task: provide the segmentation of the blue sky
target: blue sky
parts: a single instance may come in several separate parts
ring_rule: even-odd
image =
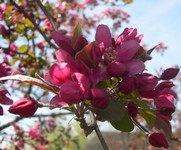
[[[155,52],[153,55],[153,60],[152,60],[148,63],[148,67],[152,70],[157,69],[161,66],[165,66],[163,67],[166,68],[176,64],[180,66],[181,66],[180,56],[181,54],[181,46],[180,48],[181,40],[181,15],[180,17],[181,11],[181,0],[171,0],[173,1],[167,0],[135,0],[133,4],[123,7],[124,10],[129,12],[131,16],[129,24],[125,24],[124,27],[128,26],[129,27],[134,27],[138,29],[139,34],[143,33],[144,35],[143,41],[147,44],[149,48],[151,48],[157,44],[162,41],[168,46],[168,48],[164,54],[164,56],[159,55]]]

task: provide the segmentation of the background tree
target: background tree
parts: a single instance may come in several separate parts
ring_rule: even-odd
[[[115,6],[125,4],[121,2],[111,1],[59,1],[55,3],[47,1],[15,1],[3,1],[1,8],[1,21],[2,46],[1,50],[3,55],[1,66],[0,76],[6,78],[1,78],[4,87],[1,91],[1,104],[10,104],[13,102],[6,96],[9,90],[11,94],[21,99],[13,104],[9,110],[12,113],[21,115],[23,117],[28,117],[34,114],[38,107],[60,108],[65,105],[58,101],[56,95],[53,99],[47,90],[43,90],[35,85],[57,93],[59,89],[56,84],[62,84],[61,74],[66,75],[67,71],[67,64],[60,68],[53,64],[56,62],[55,58],[62,62],[61,55],[65,55],[70,58],[67,54],[56,50],[60,49],[67,50],[73,49],[77,52],[68,52],[77,59],[84,62],[78,65],[80,74],[74,74],[75,80],[85,88],[87,80],[82,74],[85,75],[82,71],[88,68],[94,72],[101,65],[105,65],[109,64],[107,71],[110,78],[102,78],[102,74],[98,71],[98,74],[95,73],[96,78],[91,79],[96,88],[90,89],[91,97],[87,96],[85,102],[75,101],[72,102],[71,97],[66,101],[70,107],[63,107],[76,114],[76,120],[80,122],[80,126],[84,129],[86,135],[90,134],[94,129],[100,133],[95,122],[91,126],[87,124],[84,115],[89,110],[93,111],[102,120],[109,120],[116,129],[129,132],[133,129],[133,123],[146,133],[151,139],[152,135],[161,138],[164,142],[157,146],[154,141],[150,141],[151,144],[158,147],[162,146],[167,147],[167,142],[164,136],[162,138],[162,133],[156,134],[147,131],[137,120],[142,118],[133,119],[137,116],[138,110],[141,115],[151,127],[156,124],[155,121],[157,118],[157,129],[160,122],[166,126],[170,126],[169,120],[175,109],[174,105],[167,100],[173,96],[176,97],[176,93],[171,90],[172,82],[168,81],[158,85],[159,80],[169,80],[175,77],[180,69],[172,68],[165,70],[159,77],[149,74],[142,74],[144,68],[142,62],[151,59],[150,55],[154,48],[147,51],[142,47],[139,46],[135,53],[129,52],[130,53],[120,54],[119,62],[106,62],[102,63],[99,59],[104,58],[104,61],[107,61],[107,55],[98,54],[97,52],[93,52],[97,45],[100,48],[101,42],[111,47],[116,48],[115,42],[121,45],[119,38],[124,42],[131,39],[136,41],[136,43],[128,42],[137,46],[141,39],[141,35],[136,37],[136,29],[126,29],[116,41],[110,43],[112,37],[109,30],[106,26],[101,25],[97,28],[96,37],[96,41],[99,45],[93,43],[89,44],[87,40],[83,37],[83,33],[88,36],[97,26],[102,19],[112,18],[112,32],[116,31],[121,26],[123,22],[127,22],[129,17],[128,13],[116,8]],[[151,90],[162,92],[157,97],[161,101],[167,102],[167,106],[160,103],[156,103],[156,109],[152,111],[144,102],[133,99],[141,96],[141,100],[154,97],[149,95]],[[108,107],[106,101],[102,104],[97,103],[97,99],[103,98],[107,100],[107,92],[122,99],[126,99],[123,103],[110,103]],[[127,56],[124,54],[128,54],[127,59],[136,59],[126,64],[129,71],[115,72],[111,69],[117,66],[120,70],[120,64],[124,66],[121,56]],[[68,97],[66,91],[73,89],[78,84],[71,81],[64,84],[61,95],[65,94],[64,98]],[[98,15],[90,13],[93,8],[98,7],[105,4],[109,7]],[[24,81],[22,82],[10,82],[12,89],[6,88],[3,80],[12,80]],[[116,118],[110,120],[113,116],[115,108],[117,113],[125,114],[120,120]],[[54,81],[50,81],[48,77],[44,76],[47,70]],[[164,134],[168,135],[168,140],[171,136],[170,127],[168,132],[164,130]],[[138,65],[138,72],[132,69],[132,64]],[[132,88],[127,90],[126,83],[130,84]],[[125,123],[128,128],[124,128],[119,124]],[[133,84],[137,79],[138,83],[135,88]],[[122,1],[126,4],[133,1]],[[105,40],[102,35],[109,36]],[[146,91],[140,88],[142,86],[148,90]],[[25,95],[17,94],[17,90]],[[101,89],[108,88],[106,92]],[[63,82],[69,77],[63,78]],[[92,101],[86,101],[88,97]],[[3,114],[3,110],[1,107],[1,114]],[[151,87],[144,83],[151,84]],[[62,73],[61,69],[66,69]],[[61,76],[56,76],[58,72]],[[105,50],[110,49],[107,46]],[[126,36],[130,36],[127,40]],[[159,47],[165,48],[163,45]],[[120,90],[117,95],[118,88]],[[138,89],[138,93],[134,91]],[[167,97],[162,94],[167,94]],[[117,104],[120,107],[116,108]],[[68,61],[69,65],[72,63]],[[15,74],[22,74],[16,76]],[[19,109],[22,105],[24,107]],[[82,81],[84,77],[85,81]],[[42,138],[40,141],[43,142]],[[31,109],[27,112],[25,111]]]

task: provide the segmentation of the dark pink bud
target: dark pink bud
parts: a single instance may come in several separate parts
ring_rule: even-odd
[[[158,132],[156,133],[157,132],[150,134],[148,139],[150,144],[155,147],[159,147],[162,148],[160,147],[168,148],[169,147],[168,142],[164,135],[161,133]]]
[[[6,34],[7,32],[6,27],[5,29],[4,25],[0,24],[0,34]]]
[[[142,97],[147,98],[154,98],[160,93],[156,90],[154,90],[144,91],[144,88],[143,90],[139,90],[139,93]]]
[[[174,86],[173,82],[167,81],[163,82],[162,82],[157,85],[156,89],[162,90],[166,88],[172,88]]]
[[[178,73],[180,69],[176,68],[169,68],[164,71],[163,72],[160,78],[160,79],[164,80],[168,80],[172,79],[177,76]]]
[[[145,73],[143,73],[138,79],[138,86],[139,90],[144,91],[153,90],[157,84],[158,82],[158,78],[155,76],[151,74]]]
[[[127,95],[131,93],[136,87],[136,78],[132,77],[129,77],[124,79],[119,83],[118,87],[121,92]]]
[[[39,42],[38,44],[37,42],[37,47],[40,49],[44,49],[44,45],[43,42]]]
[[[126,66],[122,63],[118,62],[114,62],[110,64],[109,64],[107,68],[107,70],[108,74],[112,77],[119,77],[125,75],[126,71]]]
[[[91,102],[93,106],[93,107],[101,109],[103,109],[107,107],[109,103],[109,96],[105,90],[97,88],[92,88],[91,91],[91,95],[92,97]]]
[[[23,117],[31,117],[36,111],[38,107],[38,105],[37,101],[36,101],[30,97],[26,98],[23,98],[17,101],[10,106],[9,111],[9,112],[13,114],[17,114]]]
[[[161,114],[166,116],[170,116],[175,110],[175,107],[172,101],[173,97],[172,99],[172,96],[166,95],[162,95],[158,96],[158,97],[155,101],[155,103],[156,107]]]
[[[127,106],[127,110],[129,115],[134,118],[137,116],[138,110],[138,106],[133,102],[129,102]]]

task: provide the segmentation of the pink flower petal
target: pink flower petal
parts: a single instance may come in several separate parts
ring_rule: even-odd
[[[63,99],[57,95],[53,97],[50,102],[51,105],[55,105],[58,106],[63,107],[67,105],[68,105],[65,101],[61,100]]]
[[[130,75],[135,75],[141,73],[145,70],[145,66],[143,62],[140,60],[132,60],[130,61],[125,63],[127,68],[127,72],[128,71]]]
[[[76,104],[82,101],[84,97],[83,98],[83,94],[78,83],[72,81],[68,81],[66,82],[61,85],[60,94],[61,97],[66,103],[71,104]]]
[[[112,37],[109,29],[108,26],[104,25],[99,25],[97,28],[95,38],[98,43],[103,43],[105,48],[112,47]]]
[[[69,53],[64,50],[60,49],[62,50],[59,50],[55,52],[56,58],[59,62],[59,63],[66,62],[70,64],[73,64],[74,59]]]
[[[53,31],[51,34],[52,37],[57,45],[61,48],[68,52],[69,54],[73,55],[73,50],[71,46],[71,38],[65,35],[61,32],[59,32]]]
[[[57,65],[59,64],[54,64],[50,69],[50,75],[54,82],[55,82],[60,85],[64,83],[65,81],[69,80],[71,76],[70,69],[70,68],[67,63],[60,63],[62,64]]]
[[[90,87],[90,82],[89,78],[84,75],[85,74],[79,73],[74,73],[72,76],[77,83],[79,84],[82,91],[84,93],[88,92],[88,91]]]
[[[107,70],[108,74],[112,77],[120,77],[126,74],[126,68],[125,64],[118,62],[112,62],[114,63],[110,63],[107,67]]]
[[[133,58],[138,51],[140,47],[139,43],[135,40],[131,40],[124,42],[121,46],[117,47],[116,48],[118,53],[117,56],[117,60],[121,62],[126,61],[127,61]]]

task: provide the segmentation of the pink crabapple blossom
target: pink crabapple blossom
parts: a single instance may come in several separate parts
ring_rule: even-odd
[[[112,37],[110,30],[106,25],[101,24],[96,28],[95,41],[89,43],[87,39],[83,36],[79,25],[75,29],[75,33],[71,36],[59,31],[52,31],[51,36],[59,48],[55,53],[55,55],[57,62],[51,65],[48,72],[44,73],[44,78],[46,86],[50,86],[50,88],[55,94],[50,101],[50,109],[52,105],[61,108],[69,108],[79,117],[84,115],[85,111],[90,110],[92,111],[103,120],[107,120],[113,123],[111,119],[114,119],[123,123],[123,120],[117,120],[113,117],[117,115],[123,115],[129,122],[131,127],[130,131],[134,129],[133,120],[137,118],[137,116],[142,116],[148,123],[149,126],[154,126],[143,116],[151,114],[154,119],[157,117],[164,119],[169,123],[175,110],[174,102],[174,98],[177,98],[177,94],[171,88],[175,85],[169,80],[174,78],[178,74],[179,70],[178,68],[168,68],[161,74],[160,78],[147,72],[146,71],[145,61],[150,60],[151,58],[149,51],[147,51],[140,45],[143,35],[137,35],[137,28],[125,28],[123,32],[116,38]],[[37,110],[39,106],[39,103],[30,97],[26,98],[23,98],[15,102],[10,106],[9,111],[10,113],[17,114],[23,117],[31,117]],[[145,133],[149,135],[148,141],[155,147],[161,147],[168,148],[168,143],[165,137],[162,133]],[[37,140],[41,140],[38,134],[41,134],[37,127],[30,129],[29,134],[31,137]],[[0,67],[4,69],[0,71],[0,76],[7,76],[8,74],[2,65]],[[41,49],[43,49],[43,43],[39,43],[37,46]],[[111,115],[107,118],[103,115],[107,113],[107,114]],[[121,114],[114,114],[114,111],[120,113],[121,108]],[[48,27],[51,23],[45,21]],[[143,110],[149,111],[143,115]],[[46,138],[43,142],[47,143]]]

